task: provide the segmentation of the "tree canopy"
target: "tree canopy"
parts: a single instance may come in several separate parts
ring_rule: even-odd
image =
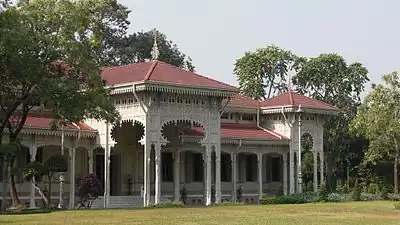
[[[253,52],[246,52],[244,56],[238,59],[235,64],[234,73],[236,74],[242,93],[255,99],[266,99],[287,90],[287,78],[289,74],[297,72],[301,68],[301,64],[304,62],[304,58],[298,57],[288,50],[282,49],[275,45],[271,45],[264,48],[258,49]]]
[[[357,134],[365,136],[369,141],[369,147],[365,154],[365,161],[375,164],[380,161],[387,159],[394,159],[394,175],[395,193],[398,193],[398,172],[397,174],[399,160],[400,126],[400,78],[398,72],[393,72],[382,76],[384,84],[373,85],[371,93],[366,98],[362,105],[358,109],[357,115],[351,123],[352,131]]]

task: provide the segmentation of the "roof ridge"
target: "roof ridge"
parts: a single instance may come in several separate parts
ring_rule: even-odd
[[[165,62],[159,61],[162,65],[163,64],[167,66],[181,70],[192,73],[194,75],[198,77],[200,77],[206,79],[210,81],[216,82],[223,85],[226,85],[232,88],[237,89],[239,88],[232,85],[219,81],[215,79],[210,78],[199,74],[198,73],[186,70],[183,69],[177,66],[173,65],[170,64]]]
[[[297,93],[293,93],[298,96],[307,98],[318,102],[325,105],[334,107],[335,108],[339,109],[338,107],[328,103],[314,98],[304,95]]]
[[[155,60],[151,62],[151,65],[144,78],[144,82],[145,81],[149,80],[154,70],[158,63],[158,60]]]

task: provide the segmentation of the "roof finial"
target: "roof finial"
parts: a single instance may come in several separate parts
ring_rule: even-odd
[[[154,29],[154,40],[153,47],[151,52],[152,58],[152,60],[158,60],[159,54],[159,52],[157,42],[157,31],[158,30]]]

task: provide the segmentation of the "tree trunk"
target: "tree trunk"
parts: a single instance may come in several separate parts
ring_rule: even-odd
[[[3,183],[3,191],[2,196],[1,211],[4,211],[6,207],[7,190],[7,167],[6,160],[2,159],[2,167]]]
[[[33,178],[32,183],[35,189],[37,190],[39,194],[42,198],[45,203],[45,207],[49,206],[48,205],[48,201],[49,203],[48,199],[41,189],[36,185],[35,178]]]
[[[394,194],[398,194],[398,167],[399,159],[398,155],[396,155],[394,161],[394,169],[393,167],[394,171]]]
[[[8,166],[8,171],[10,187],[10,196],[12,203],[12,207],[20,206],[21,204],[21,202],[18,196],[17,190],[16,189],[15,180],[15,176],[12,172],[13,167],[15,160],[15,156],[11,158],[9,163]]]
[[[51,177],[53,176],[49,175],[48,178],[48,192],[47,194],[48,206],[52,205],[51,204],[51,197],[52,181]]]

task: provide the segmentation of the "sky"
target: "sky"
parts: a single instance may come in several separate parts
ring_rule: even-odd
[[[357,61],[362,63],[369,71],[369,76],[372,82],[379,83],[381,75],[395,70],[400,71],[400,12],[400,0],[394,0],[248,0],[244,1],[234,0],[119,0],[132,11],[129,18],[131,22],[130,32],[145,31],[155,28],[166,34],[167,38],[175,42],[181,51],[191,57],[198,73],[237,86],[237,81],[233,71],[235,61],[247,52],[273,44],[291,51],[299,56],[314,57],[322,53],[336,53],[341,55],[350,63]]]

